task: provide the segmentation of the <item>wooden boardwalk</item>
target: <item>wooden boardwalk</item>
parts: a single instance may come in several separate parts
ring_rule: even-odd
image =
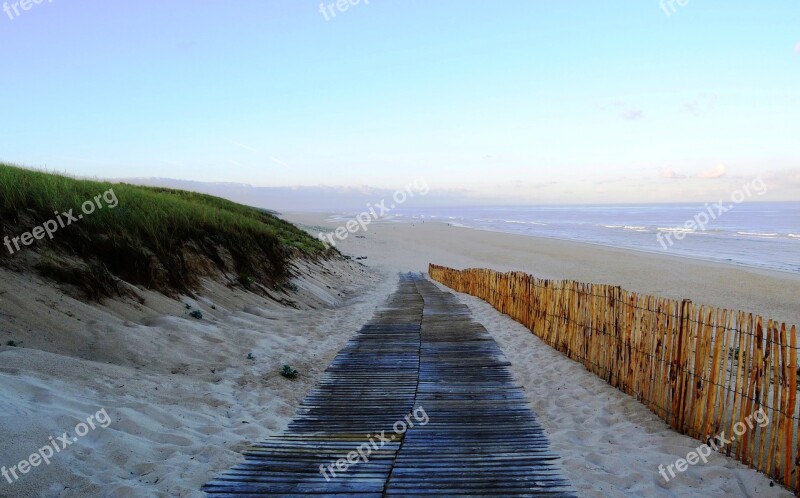
[[[568,483],[553,466],[557,457],[549,451],[548,442],[526,402],[522,390],[514,384],[501,350],[483,327],[472,320],[468,308],[417,273],[401,275],[398,290],[336,357],[318,387],[309,394],[285,434],[258,444],[245,453],[245,461],[207,484],[203,490],[215,496],[346,497],[374,498],[393,496],[523,497],[544,496],[573,496]],[[335,462],[360,448],[366,457],[348,465],[347,471],[336,470]],[[415,425],[402,433],[402,425]],[[324,477],[319,466],[329,469]]]

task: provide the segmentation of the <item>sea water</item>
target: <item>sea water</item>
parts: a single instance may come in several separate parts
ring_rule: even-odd
[[[600,244],[615,247],[678,255],[768,269],[800,273],[800,202],[753,202],[734,205],[721,214],[710,204],[688,204],[536,206],[470,207],[403,207],[393,211],[387,221],[408,222],[437,221],[468,228]],[[703,212],[714,216],[704,228],[687,226],[687,221],[694,219]]]

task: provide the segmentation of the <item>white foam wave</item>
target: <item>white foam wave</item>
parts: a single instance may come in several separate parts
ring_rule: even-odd
[[[506,220],[505,223],[514,224],[527,224],[541,226],[547,226],[547,224],[545,223],[533,221],[524,221],[510,220]]]
[[[740,231],[736,234],[747,236],[764,237],[770,238],[775,237],[779,234],[775,233],[768,233],[748,232]]]

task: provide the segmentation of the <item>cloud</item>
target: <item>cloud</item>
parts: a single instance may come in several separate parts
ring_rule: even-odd
[[[674,179],[682,179],[686,178],[686,175],[682,174],[676,172],[670,168],[664,168],[659,171],[661,178]]]
[[[774,184],[786,187],[786,186],[793,187],[800,187],[800,168],[790,168],[774,171],[770,171],[763,175],[764,180],[771,184]]]
[[[525,182],[521,180],[515,180],[515,181],[508,183],[497,184],[496,187],[503,189],[527,189],[525,190],[535,189],[548,188],[558,184],[558,182],[554,181],[550,181],[530,184]]]
[[[713,111],[716,105],[717,97],[715,94],[700,93],[695,99],[684,104],[684,111],[696,116],[698,116]]]
[[[593,182],[594,185],[600,185],[618,183],[627,182],[631,180],[631,178],[627,177],[616,177],[618,178],[613,178],[605,179]]]
[[[614,101],[613,106],[618,110],[620,117],[626,120],[632,121],[641,120],[644,116],[644,110],[628,105],[625,101]]]
[[[638,120],[644,118],[644,112],[639,109],[630,109],[623,112],[622,115],[623,119],[630,120]]]
[[[702,172],[698,174],[698,178],[707,179],[715,179],[720,178],[726,175],[727,169],[724,164],[720,164],[715,167],[709,170]]]
[[[609,111],[613,112],[623,119],[633,121],[643,119],[645,114],[643,110],[630,105],[623,101],[616,100],[609,103],[595,103],[594,108],[604,111]]]

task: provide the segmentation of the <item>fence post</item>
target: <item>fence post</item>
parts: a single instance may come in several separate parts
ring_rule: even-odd
[[[673,391],[673,401],[672,408],[673,416],[672,425],[674,429],[681,433],[685,433],[684,429],[685,415],[685,399],[688,389],[687,383],[689,378],[683,363],[687,360],[684,357],[684,343],[689,340],[684,336],[688,333],[689,327],[689,308],[691,301],[687,299],[683,299],[680,309],[679,320],[680,325],[673,363],[674,376],[676,385]]]

